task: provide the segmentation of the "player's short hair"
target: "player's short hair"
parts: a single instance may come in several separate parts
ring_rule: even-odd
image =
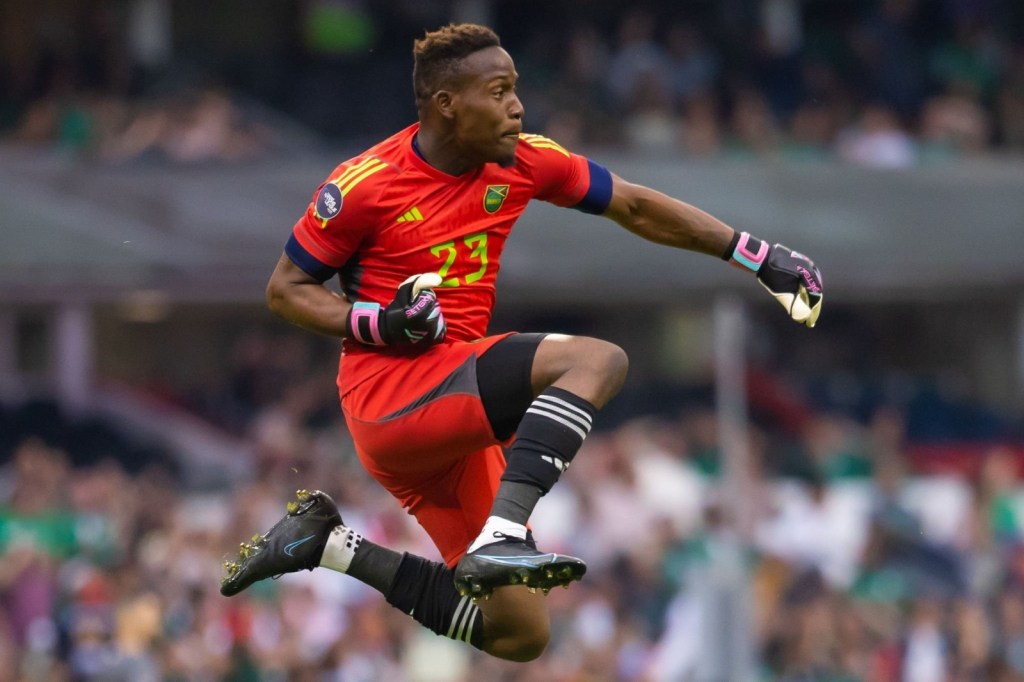
[[[500,46],[500,39],[494,31],[482,25],[464,23],[449,25],[428,33],[421,39],[415,41],[413,52],[414,57],[413,80],[415,98],[418,104],[430,99],[437,91],[449,84],[458,73],[459,62],[471,54],[486,48]]]

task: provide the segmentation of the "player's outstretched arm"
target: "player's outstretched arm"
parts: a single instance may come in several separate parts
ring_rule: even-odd
[[[745,232],[739,233],[713,216],[691,205],[644,186],[630,183],[613,174],[613,187],[611,200],[604,214],[628,230],[652,242],[716,256],[755,274],[760,282],[786,310],[792,319],[813,328],[819,316],[822,300],[822,278],[819,270],[809,258],[780,244],[770,245]]]
[[[400,285],[392,302],[386,307],[370,302],[360,302],[352,304],[294,264],[286,254],[282,254],[269,280],[266,292],[267,303],[270,310],[293,324],[313,332],[348,338],[369,345],[407,345],[418,344],[424,347],[443,340],[446,334],[446,324],[433,288],[440,284],[441,279],[435,272],[411,276]]]
[[[718,219],[692,205],[668,196],[658,191],[641,185],[630,183],[613,174],[612,195],[609,205],[604,214],[626,229],[652,242],[721,257],[728,246],[734,234],[734,230]]]

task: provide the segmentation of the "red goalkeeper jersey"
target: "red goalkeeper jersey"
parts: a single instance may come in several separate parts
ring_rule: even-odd
[[[436,292],[447,322],[449,341],[468,341],[484,337],[495,301],[495,283],[505,242],[513,226],[532,198],[593,213],[603,213],[611,198],[611,175],[605,168],[539,135],[521,134],[514,165],[504,168],[493,162],[459,176],[451,176],[429,165],[415,149],[414,140],[420,125],[414,124],[337,167],[318,189],[287,244],[286,253],[298,267],[323,282],[338,273],[344,293],[350,301],[371,301],[387,306],[401,283],[411,275],[437,271],[444,280]],[[387,357],[390,350],[345,341],[343,367],[349,387],[370,369],[355,360],[359,356]]]

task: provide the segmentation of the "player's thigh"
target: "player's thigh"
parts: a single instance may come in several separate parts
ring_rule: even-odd
[[[624,351],[615,344],[596,338],[558,334],[521,333],[509,336],[493,346],[477,359],[476,367],[478,387],[483,407],[496,438],[506,443],[514,434],[523,416],[536,396],[550,386],[561,380],[559,386],[601,407],[620,389],[628,367],[628,360]]]
[[[590,337],[549,334],[537,348],[532,368],[531,379],[534,391],[538,393],[550,386],[555,385],[585,399],[600,408],[618,392],[625,380],[628,369],[628,358],[624,350],[614,343]]]
[[[454,567],[472,541],[479,533],[489,515],[506,463],[500,446],[492,446],[463,457],[452,465],[444,474],[430,479],[412,480],[408,478],[387,482],[381,481],[408,509],[431,538],[447,565]],[[400,487],[392,489],[396,481]]]
[[[515,432],[525,412],[541,389],[535,390],[532,378],[537,351],[548,335],[540,333],[521,333],[512,335],[495,344],[476,360],[476,369],[478,388],[483,408],[496,438],[503,442],[508,440]]]
[[[411,378],[382,376],[357,390],[373,395],[368,399],[353,392],[341,399],[347,425],[361,457],[371,471],[397,475],[429,475],[442,472],[467,454],[495,444],[495,439],[478,393],[475,370],[475,358],[471,356],[454,369],[442,380],[425,390]]]

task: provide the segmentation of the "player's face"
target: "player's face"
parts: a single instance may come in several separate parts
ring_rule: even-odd
[[[518,78],[513,61],[506,51],[498,46],[476,51],[463,60],[460,86],[456,94],[455,137],[464,154],[476,163],[495,162],[503,166],[511,166],[514,162],[518,136],[522,130],[523,107],[515,91]]]

